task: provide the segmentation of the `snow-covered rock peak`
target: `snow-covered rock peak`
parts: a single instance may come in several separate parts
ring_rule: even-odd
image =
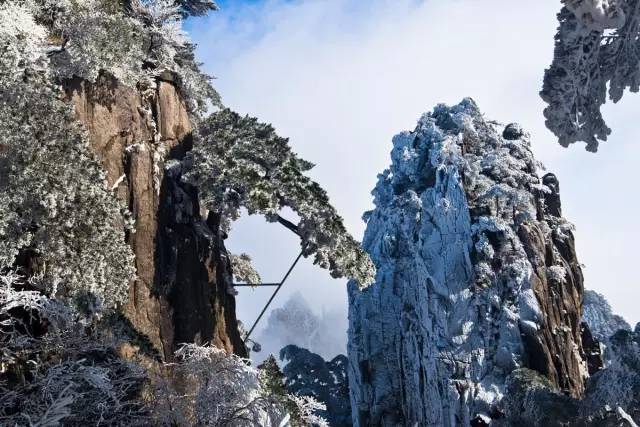
[[[413,132],[402,132],[394,137],[390,168],[381,173],[373,193],[376,208],[363,216],[367,224],[364,245],[378,268],[375,285],[363,291],[350,286],[349,371],[355,425],[382,425],[469,426],[472,420],[499,417],[506,378],[517,368],[530,368],[546,376],[556,388],[574,396],[582,395],[587,371],[581,345],[580,312],[583,291],[581,270],[575,255],[571,224],[561,217],[558,180],[552,173],[540,178],[527,133],[517,124],[504,125],[485,119],[475,102],[468,98],[455,106],[438,105],[433,111],[422,116]]]

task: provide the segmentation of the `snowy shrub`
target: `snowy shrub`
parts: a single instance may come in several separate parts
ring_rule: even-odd
[[[178,392],[170,387],[157,389],[155,399],[158,422],[163,425],[205,425],[225,427],[279,426],[287,424],[291,419],[290,410],[294,409],[296,413],[302,414],[300,419],[306,423],[317,420],[310,412],[310,408],[318,404],[314,401],[298,402],[288,395],[277,389],[272,371],[265,372],[249,366],[248,361],[233,355],[228,355],[225,351],[212,346],[201,346],[194,344],[186,344],[175,353],[179,361],[171,367],[177,383],[185,384],[185,392]]]
[[[261,284],[261,278],[259,274],[255,269],[251,263],[251,257],[244,253],[243,254],[237,255],[231,254],[230,257],[234,278],[241,282],[251,284]]]
[[[2,55],[2,73],[9,73],[13,76],[17,75],[29,65],[39,63],[42,67],[45,40],[47,35],[46,28],[36,23],[29,9],[22,5],[11,3],[0,4],[0,55]],[[8,78],[10,76],[2,76]]]
[[[600,141],[605,141],[611,132],[602,117],[601,108],[607,100],[607,85],[609,98],[615,103],[621,99],[626,89],[636,93],[640,88],[640,9],[638,0],[564,0],[565,6],[558,15],[560,25],[555,40],[555,50],[553,63],[546,71],[541,96],[548,105],[544,111],[547,127],[556,134],[561,145],[565,146],[578,141],[586,141],[588,151],[596,152]]]
[[[329,427],[329,425],[323,417],[316,415],[317,411],[326,410],[326,405],[317,401],[316,399],[310,396],[301,396],[291,395],[290,399],[294,402],[299,411],[300,417],[307,422],[307,425],[311,425],[319,427]]]
[[[260,382],[263,392],[284,407],[288,412],[288,419],[290,427],[301,427],[311,425],[321,427],[329,426],[326,419],[319,415],[319,411],[326,411],[326,405],[320,402],[313,396],[306,396],[300,397],[295,394],[291,394],[286,385],[286,377],[280,369],[274,356],[270,355],[262,364],[258,366],[260,378]]]
[[[547,275],[550,280],[554,283],[562,284],[566,283],[567,279],[567,270],[563,266],[555,265],[547,268]]]
[[[349,395],[348,375],[347,371],[348,361],[345,355],[339,355],[326,362],[322,357],[303,348],[292,345],[288,345],[280,350],[280,357],[285,363],[283,370],[287,389],[299,399],[305,399],[311,397],[325,404],[326,408],[317,407],[309,409],[310,413],[327,418],[331,427],[345,427],[351,425],[351,409]]]
[[[225,108],[203,120],[196,135],[194,147],[186,159],[187,169],[185,179],[199,188],[203,204],[229,220],[237,219],[243,206],[251,214],[263,214],[270,221],[276,222],[280,219],[278,212],[284,207],[289,207],[301,218],[295,230],[301,239],[303,254],[307,257],[313,254],[315,263],[330,270],[333,276],[355,278],[362,287],[371,283],[374,275],[373,264],[357,242],[346,231],[342,219],[330,204],[326,192],[315,182],[303,174],[314,166],[301,159],[291,152],[287,139],[278,136],[270,125],[261,123],[253,118],[241,116]]]
[[[124,360],[114,351],[120,339],[104,330],[116,331],[115,320],[89,322],[72,309],[34,289],[33,283],[23,281],[20,276],[3,265],[0,275],[0,425],[23,426],[84,426],[89,424],[121,426],[172,425],[207,425],[224,427],[257,426],[283,426],[328,425],[315,413],[325,407],[312,398],[299,399],[285,392],[283,376],[270,365],[258,370],[249,366],[248,361],[214,347],[186,344],[176,353],[177,363],[169,364],[155,373],[146,372],[136,364]]]
[[[33,290],[22,290],[33,284],[23,282],[17,274],[1,265],[0,271],[0,425],[23,426],[85,426],[88,420],[101,425],[148,425],[147,409],[139,395],[146,377],[142,369],[118,357],[110,343],[110,339],[79,320],[78,314],[61,303]]]

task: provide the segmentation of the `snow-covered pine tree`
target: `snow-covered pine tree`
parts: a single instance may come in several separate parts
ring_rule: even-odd
[[[261,386],[265,393],[280,401],[287,409],[290,415],[290,421],[291,427],[303,427],[307,425],[302,418],[298,406],[290,397],[290,394],[285,385],[285,377],[280,369],[274,356],[270,355],[267,359],[258,366],[260,376]]]
[[[560,25],[555,38],[554,58],[550,68],[546,70],[541,97],[548,105],[544,112],[547,127],[557,136],[561,145],[567,146],[578,141],[585,141],[587,151],[597,151],[599,142],[606,141],[612,130],[606,125],[600,109],[607,102],[607,97],[615,103],[621,99],[625,91],[638,92],[640,88],[640,2],[636,0],[563,0],[564,6],[558,15]]]
[[[330,270],[332,276],[353,278],[363,287],[372,282],[375,270],[368,256],[348,233],[342,219],[330,204],[326,192],[315,182],[303,174],[314,166],[299,158],[289,147],[288,140],[277,135],[273,127],[248,116],[242,116],[228,109],[222,109],[202,121],[196,133],[194,147],[186,159],[187,171],[184,177],[191,184],[199,188],[201,200],[206,207],[217,212],[229,221],[239,218],[241,208],[246,208],[249,214],[262,214],[271,222],[286,222],[278,214],[283,207],[290,207],[301,218],[294,229],[301,239],[303,256],[314,256],[315,263]]]

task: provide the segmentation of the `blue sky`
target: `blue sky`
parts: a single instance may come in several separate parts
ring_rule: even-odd
[[[586,286],[605,294],[615,309],[633,323],[640,321],[636,303],[640,298],[640,288],[635,270],[636,246],[640,238],[637,166],[640,162],[640,124],[636,118],[640,107],[640,95],[628,94],[619,104],[606,106],[603,113],[614,133],[595,156],[577,145],[565,150],[544,127],[543,104],[538,95],[544,70],[551,61],[559,0],[429,0],[351,0],[263,1],[220,1],[221,10],[205,18],[192,19],[186,27],[199,46],[197,54],[208,72],[217,77],[216,86],[227,106],[273,124],[282,136],[290,136],[292,148],[304,158],[317,164],[311,175],[325,187],[353,234],[360,238],[364,229],[360,214],[372,207],[370,192],[376,181],[376,175],[388,166],[392,135],[414,127],[419,116],[439,102],[456,103],[466,96],[474,97],[487,117],[506,123],[519,121],[531,134],[535,154],[560,180],[564,215],[575,224],[579,260],[585,265]],[[296,237],[258,217],[241,219],[235,226],[228,244],[232,250],[250,252],[265,281],[278,281],[299,250]],[[306,262],[296,270],[274,306],[282,304],[295,290],[301,292],[317,310],[336,311],[342,314],[346,331],[346,285]],[[267,290],[243,290],[238,299],[239,317],[250,324],[269,295]],[[345,340],[345,331],[338,332],[335,339]]]

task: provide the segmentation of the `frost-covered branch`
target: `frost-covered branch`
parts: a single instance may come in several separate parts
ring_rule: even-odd
[[[342,219],[330,204],[326,192],[315,182],[303,174],[314,166],[298,157],[291,150],[286,139],[278,136],[270,125],[258,122],[255,118],[244,117],[226,109],[213,114],[202,122],[197,133],[193,150],[186,160],[188,171],[184,178],[200,189],[200,195],[205,206],[231,220],[237,219],[243,206],[251,214],[264,214],[269,221],[276,222],[281,218],[278,214],[282,208],[289,207],[301,218],[296,226],[305,256],[314,255],[315,263],[330,270],[334,277],[345,276],[356,279],[362,287],[371,283],[374,275],[374,268],[368,256],[347,232]]]
[[[242,253],[244,254],[237,255],[231,254],[230,257],[233,273],[236,280],[246,283],[256,285],[262,282],[260,275],[251,263],[252,259],[248,254]]]
[[[160,425],[174,425],[177,421],[175,417],[181,418],[189,425],[207,425],[224,427],[277,426],[283,425],[289,419],[292,401],[288,395],[282,393],[283,387],[278,390],[274,386],[273,378],[268,371],[254,369],[244,360],[215,347],[187,344],[177,351],[178,363],[172,366],[176,373],[189,383],[188,393],[180,395],[169,389],[160,389],[155,392],[159,403]],[[302,411],[309,411],[314,402],[303,402],[300,407]]]
[[[173,79],[181,91],[191,113],[200,114],[205,112],[209,103],[220,104],[219,96],[211,84],[211,78],[200,71],[194,56],[194,47],[182,29],[183,18],[188,15],[203,14],[216,8],[210,0],[128,0],[124,2],[111,0],[62,0],[54,2],[50,0],[25,0],[22,6],[3,6],[3,8],[23,9],[36,22],[42,23],[40,30],[45,32],[50,74],[56,81],[77,77],[93,82],[103,73],[113,76],[120,82],[131,87],[154,87],[156,79],[160,77]],[[17,24],[23,21],[13,19]]]
[[[326,410],[326,405],[317,401],[314,397],[308,396],[302,396],[290,395],[290,399],[294,402],[299,411],[300,416],[307,424],[322,427],[329,427],[329,425],[324,418],[316,415],[316,412]]]
[[[606,141],[611,132],[602,117],[601,108],[607,101],[607,86],[609,86],[608,98],[616,104],[628,88],[632,92],[640,91],[640,2],[636,0],[564,0],[565,5],[558,15],[560,25],[555,38],[555,48],[553,64],[546,71],[541,96],[548,105],[544,112],[547,127],[556,134],[561,145],[566,146],[578,141],[585,141],[587,150],[596,152],[601,141]]]
[[[199,16],[206,15],[210,11],[214,10],[218,10],[218,6],[216,4],[213,0],[178,0],[177,4],[178,3],[182,11],[186,15]]]

